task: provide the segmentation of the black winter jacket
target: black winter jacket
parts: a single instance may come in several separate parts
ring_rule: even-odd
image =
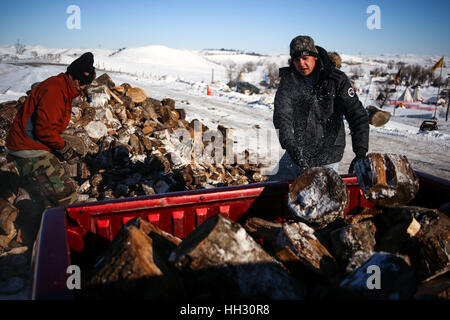
[[[323,48],[316,46],[319,52],[319,56],[312,74],[315,80],[312,92],[307,89],[304,77],[298,73],[293,65],[280,69],[281,81],[275,97],[273,121],[275,128],[279,130],[279,140],[282,148],[286,150],[296,164],[301,167],[308,167],[321,166],[332,163],[338,162],[342,159],[345,147],[345,129],[343,119],[344,115],[351,131],[353,152],[358,156],[363,156],[368,152],[369,134],[369,120],[368,115],[345,74],[334,66]]]

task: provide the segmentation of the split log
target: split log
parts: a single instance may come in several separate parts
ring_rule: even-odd
[[[369,153],[366,158],[355,163],[355,173],[365,198],[379,205],[388,207],[405,205],[413,199],[418,191],[419,187],[419,180],[412,168],[406,156],[393,154]]]
[[[151,195],[156,194],[155,190],[149,185],[145,183],[142,183],[141,186],[143,190],[145,195]]]
[[[433,299],[437,300],[443,299],[450,300],[450,279],[449,275],[445,275],[438,278],[429,281],[424,283],[419,284],[416,292],[414,296],[414,300],[429,300]]]
[[[318,234],[311,228],[305,224],[300,222],[291,222],[279,223],[268,221],[256,217],[245,220],[245,229],[254,237],[263,239],[263,243],[269,245],[274,255],[294,274],[298,276],[304,275],[306,271],[311,271],[315,274],[325,277],[329,281],[334,282],[340,274],[340,269],[334,258],[323,244]]]
[[[347,188],[341,177],[332,168],[308,168],[301,176],[295,179],[290,188],[288,196],[288,208],[294,217],[316,229],[323,228],[337,219],[344,216],[344,212],[348,205],[349,201],[349,196]]]
[[[378,214],[382,213],[382,210],[378,208],[374,207],[370,208],[364,207],[356,207],[348,212],[344,219],[345,223],[349,225],[358,223],[359,222],[367,219],[371,219],[378,215]]]
[[[276,253],[277,247],[277,240],[278,234],[282,228],[282,224],[277,222],[269,221],[257,217],[253,217],[246,220],[244,226],[245,230],[251,235],[255,238],[264,238],[264,243],[268,243]]]
[[[127,222],[127,226],[135,226],[141,230],[153,240],[153,246],[166,261],[171,253],[182,241],[181,239],[170,234],[162,230],[153,224],[143,219],[139,218],[134,218]]]
[[[88,179],[91,175],[91,173],[86,163],[86,162],[82,161],[84,162],[79,162],[77,165],[77,178],[81,180]]]
[[[396,252],[409,256],[415,268],[417,277],[422,281],[428,281],[450,270],[450,218],[444,214],[435,209],[403,206],[394,208],[385,209],[381,215],[379,215],[375,221],[380,227],[387,230],[382,235],[376,247],[383,251]]]
[[[175,112],[179,113],[178,114],[178,119],[183,120],[185,120],[186,116],[186,113],[184,109],[175,109]]]
[[[176,179],[179,183],[180,188],[181,186],[190,187],[194,182],[194,176],[195,174],[193,170],[191,165],[188,165],[176,171]]]
[[[176,299],[184,296],[183,286],[175,270],[166,261],[161,253],[156,250],[155,240],[146,235],[147,225],[141,227],[142,220],[126,223],[119,233],[105,252],[99,258],[93,269],[85,278],[83,288],[85,298],[91,299]]]
[[[126,93],[125,92],[125,87],[123,86],[114,86],[113,89],[119,93],[122,94]]]
[[[67,142],[75,151],[83,157],[87,154],[87,147],[83,139],[77,136],[66,134],[62,133],[64,134],[61,134],[61,138]]]
[[[340,293],[339,299],[350,299],[388,300],[404,300],[412,298],[416,290],[416,282],[413,270],[401,256],[384,253],[376,251],[366,263],[344,279],[339,285]]]
[[[426,228],[419,234],[419,263],[416,270],[420,279],[427,281],[447,272],[450,270],[450,218],[439,212],[437,221]]]
[[[17,231],[15,227],[14,222],[15,222],[19,212],[17,208],[5,200],[0,198],[0,249],[4,249],[4,248],[8,247],[9,243],[14,239],[17,234]]]
[[[107,87],[107,88],[111,88],[115,87],[115,84],[109,76],[109,75],[105,73],[95,79],[94,80],[90,86],[101,86],[103,85]]]
[[[106,92],[108,94],[114,98],[118,103],[123,104],[124,104],[124,101],[123,101],[114,93],[107,87]]]
[[[10,126],[14,120],[15,116],[21,105],[18,101],[6,101],[8,102],[4,102],[0,103],[0,129],[3,130],[8,131]]]
[[[183,274],[187,285],[192,290],[188,295],[197,299],[245,298],[250,299],[298,299],[305,296],[304,287],[299,281],[294,279],[282,265],[262,249],[246,232],[240,225],[218,214],[208,219],[188,235],[180,245],[174,250],[169,259]]]
[[[137,154],[142,154],[144,149],[141,144],[139,139],[135,134],[131,134],[130,137],[129,145],[131,146],[133,152]]]
[[[145,150],[148,151],[152,151],[153,145],[152,141],[149,137],[145,136],[142,136],[140,139],[143,145]]]
[[[380,127],[384,125],[389,121],[391,117],[391,113],[389,112],[383,111],[380,109],[374,106],[368,106],[366,109],[368,113],[369,117],[369,123],[374,126],[376,127]]]
[[[333,249],[335,255],[346,269],[349,273],[361,265],[355,267],[354,263],[358,261],[358,259],[352,259],[356,254],[361,255],[361,252],[370,253],[374,252],[376,241],[375,236],[376,228],[372,221],[368,220],[354,224],[335,230],[330,233],[330,237]]]
[[[130,89],[126,90],[126,96],[131,98],[131,100],[135,103],[141,103],[145,101],[146,101],[147,97],[145,93],[142,89],[138,88],[128,88]]]
[[[175,100],[174,100],[170,98],[166,98],[162,100],[161,99],[161,104],[164,106],[168,106],[170,110],[174,110],[175,108]]]
[[[152,171],[169,173],[171,170],[170,162],[166,157],[162,156],[155,156],[151,158],[151,161],[149,165],[149,169]]]

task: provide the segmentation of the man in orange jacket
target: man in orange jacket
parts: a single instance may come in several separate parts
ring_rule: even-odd
[[[71,117],[71,101],[85,89],[86,85],[91,83],[95,77],[94,59],[92,53],[87,52],[71,63],[68,67],[66,72],[49,78],[39,84],[30,92],[23,106],[18,112],[9,131],[6,143],[9,158],[14,161],[21,177],[25,180],[26,186],[33,187],[39,187],[37,191],[45,198],[45,207],[50,207],[68,205],[77,201],[76,185],[64,169],[60,161],[75,162],[78,156],[71,146],[64,141],[60,134],[64,132],[68,125]]]

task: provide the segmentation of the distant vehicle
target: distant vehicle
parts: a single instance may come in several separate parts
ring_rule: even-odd
[[[438,126],[436,121],[430,120],[424,120],[421,125],[419,130],[422,131],[429,131],[438,130]]]

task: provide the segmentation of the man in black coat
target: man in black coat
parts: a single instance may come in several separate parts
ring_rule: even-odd
[[[296,178],[307,168],[324,166],[333,168],[337,171],[339,162],[343,157],[345,146],[345,128],[343,118],[347,120],[351,133],[353,150],[356,155],[352,162],[351,168],[357,160],[365,156],[368,150],[369,136],[369,120],[368,115],[345,74],[336,68],[325,49],[314,45],[313,39],[308,36],[298,36],[290,42],[290,66],[280,69],[281,81],[275,97],[273,123],[278,132],[280,144],[286,151],[279,163],[279,170],[269,180],[287,180]]]

